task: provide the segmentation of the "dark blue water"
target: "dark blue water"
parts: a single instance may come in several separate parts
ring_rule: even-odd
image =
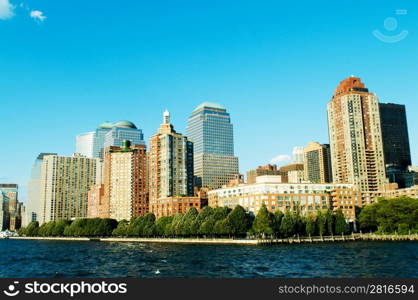
[[[259,246],[174,245],[160,244],[77,242],[33,241],[25,240],[0,240],[0,277],[14,277],[18,278],[33,277],[39,278],[48,277],[78,278],[85,277],[89,278],[100,277],[110,278],[121,277],[137,277],[141,278],[176,277],[189,278],[193,277],[216,278],[241,278],[318,277],[322,278],[335,277],[396,277],[418,277],[418,243],[408,242],[358,242],[291,245]]]

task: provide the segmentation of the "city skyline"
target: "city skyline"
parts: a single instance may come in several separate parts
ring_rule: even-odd
[[[38,1],[35,8],[45,12],[45,21],[29,23],[18,9],[10,20],[0,20],[4,41],[10,46],[0,56],[3,71],[0,79],[5,88],[1,92],[3,106],[8,112],[1,119],[3,143],[0,152],[0,183],[17,182],[20,188],[20,200],[27,200],[25,192],[33,162],[39,153],[52,152],[70,156],[75,150],[75,135],[89,131],[107,120],[130,120],[143,130],[146,142],[159,125],[161,111],[166,108],[173,113],[173,123],[179,132],[186,133],[187,117],[200,102],[209,101],[222,104],[230,112],[234,125],[236,156],[240,158],[240,173],[271,162],[274,157],[290,155],[294,146],[303,146],[312,141],[329,143],[325,107],[335,87],[343,79],[352,74],[361,78],[383,103],[406,104],[411,146],[412,162],[416,166],[418,159],[416,134],[412,129],[418,127],[416,97],[417,44],[413,34],[397,44],[388,44],[378,40],[371,33],[373,29],[382,28],[385,18],[393,15],[396,9],[405,8],[409,14],[398,18],[399,26],[412,32],[416,31],[416,4],[409,5],[381,3],[378,8],[369,3],[362,4],[362,10],[358,10],[354,4],[341,13],[334,29],[325,28],[326,22],[314,23],[319,18],[326,18],[332,23],[337,16],[328,16],[328,9],[311,7],[311,15],[296,4],[277,5],[266,1],[268,11],[260,4],[251,15],[252,6],[240,7],[233,17],[235,5],[218,3],[219,11],[210,6],[203,14],[201,4],[190,4],[183,12],[182,21],[170,16],[166,11],[142,4],[128,4],[129,8],[116,8],[116,17],[103,24],[96,16],[96,21],[103,26],[100,34],[87,41],[86,37],[98,27],[87,26],[95,0],[90,3],[80,15],[73,33],[63,29],[71,20],[63,15],[65,11],[61,5]],[[117,22],[124,17],[134,24],[139,33],[130,38],[118,37],[118,30],[126,30],[126,24]],[[136,22],[130,10],[143,14],[152,11],[167,22],[153,21],[145,17]],[[196,30],[188,31],[187,22],[197,21],[194,14],[201,18]],[[357,52],[356,42],[368,45],[363,53]],[[104,18],[112,16],[110,7],[103,5]],[[161,33],[163,42],[158,43],[150,36]],[[312,24],[311,28],[297,23],[303,18]],[[346,18],[354,11],[359,15],[356,19]],[[337,9],[341,4],[331,3],[330,11]],[[102,49],[109,42],[115,42],[116,46]],[[150,48],[142,46],[142,41],[151,42]],[[87,35],[76,36],[84,28]],[[164,50],[166,45],[174,46],[171,51]],[[330,58],[330,52],[340,54]],[[355,40],[354,46],[345,42]],[[63,49],[73,43],[73,47]]]

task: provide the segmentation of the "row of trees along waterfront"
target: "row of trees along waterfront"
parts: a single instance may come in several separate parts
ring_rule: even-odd
[[[373,205],[367,206],[362,209],[358,219],[361,230],[367,232],[376,232],[380,234],[391,233],[405,234],[418,233],[418,198],[401,197],[394,199],[381,199]]]
[[[348,233],[348,227],[341,210],[333,211],[329,210],[318,211],[316,216],[302,217],[298,211],[294,212],[287,211],[284,215],[282,212],[270,213],[264,204],[259,211],[256,217],[251,216],[241,206],[237,206],[232,210],[226,207],[220,207],[214,208],[206,207],[199,212],[194,208],[190,208],[186,214],[179,214],[169,217],[161,217],[158,221],[152,213],[128,221],[124,220],[118,222],[112,219],[77,219],[73,221],[63,220],[48,222],[39,227],[38,222],[33,222],[19,231],[20,235],[50,237],[134,237],[219,237],[240,238],[248,235],[260,237],[279,237],[283,238],[295,236],[338,235]]]

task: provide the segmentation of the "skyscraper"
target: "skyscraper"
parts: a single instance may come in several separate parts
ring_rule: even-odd
[[[409,139],[407,122],[405,106],[391,103],[380,103],[379,105],[380,111],[383,145],[386,169],[386,173],[389,181],[398,183],[399,187],[403,188],[408,186],[408,181],[412,181],[407,178],[412,176],[412,173],[408,171],[408,168],[411,164],[411,159]]]
[[[362,191],[374,191],[387,182],[385,172],[384,158],[378,98],[373,92],[371,94],[359,78],[352,76],[342,81],[335,91],[333,98],[327,105],[333,179],[334,183],[350,183],[354,184]]]
[[[54,220],[78,218],[83,218],[87,217],[88,191],[97,181],[96,177],[97,171],[96,169],[100,159],[91,159],[77,154],[70,157],[54,155],[47,155],[43,157],[41,168],[40,191],[40,215],[38,220],[40,224]]]
[[[104,174],[104,200],[93,199],[95,195],[92,192],[90,200],[98,202],[101,207],[95,208],[99,215],[95,217],[109,217],[119,221],[124,220],[129,220],[133,217],[143,216],[148,213],[147,176],[147,157],[145,145],[131,145],[130,140],[126,140],[122,143],[122,147],[117,147],[113,146],[105,149]],[[95,187],[98,191],[100,197],[100,188]]]
[[[305,180],[306,180],[312,183],[332,183],[332,172],[331,163],[330,146],[327,144],[320,144],[316,142],[310,142],[304,150],[304,164]]]
[[[157,134],[153,135],[150,139],[149,150],[149,191],[150,203],[159,199],[169,197],[194,196],[193,173],[193,143],[189,141],[187,137],[175,131],[173,126],[170,122],[170,115],[168,111],[165,111],[163,117],[163,124],[161,124]]]
[[[303,164],[304,162],[304,147],[298,146],[297,146],[293,148],[292,157],[292,163],[295,164]]]
[[[234,148],[233,125],[231,122],[230,115],[224,107],[218,104],[208,102],[204,102],[197,107],[192,113],[188,121],[187,134],[189,138],[194,144],[194,172],[196,179],[196,185],[200,187],[206,187],[210,189],[217,189],[227,184],[239,174],[238,158],[234,156]]]
[[[18,201],[18,184],[0,184],[0,231],[7,229],[13,231],[19,228],[21,223],[22,217],[20,213],[21,212],[19,208],[21,204]]]
[[[144,137],[141,129],[138,129],[134,123],[125,120],[114,123],[106,122],[100,125],[95,131],[81,134],[76,137],[76,153],[80,154],[89,158],[104,158],[104,148],[112,146],[121,147],[123,140],[129,140],[134,145],[145,145]]]
[[[33,164],[31,174],[31,178],[28,184],[28,202],[26,212],[25,224],[22,226],[27,226],[30,222],[35,221],[39,221],[41,204],[40,201],[40,190],[41,170],[42,162],[44,157],[50,155],[58,155],[55,153],[40,153]]]

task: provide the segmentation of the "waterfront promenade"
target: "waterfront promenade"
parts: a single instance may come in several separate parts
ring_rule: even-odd
[[[337,236],[326,236],[322,237],[318,236],[314,237],[298,237],[278,239],[242,239],[200,238],[94,238],[72,237],[10,237],[10,239],[27,240],[63,241],[82,241],[87,242],[92,241],[99,242],[148,243],[182,244],[198,244],[233,245],[255,245],[290,244],[323,243],[328,242],[370,241],[418,241],[418,234],[404,235],[399,235],[395,234],[389,235],[363,234],[351,234],[353,235]]]

